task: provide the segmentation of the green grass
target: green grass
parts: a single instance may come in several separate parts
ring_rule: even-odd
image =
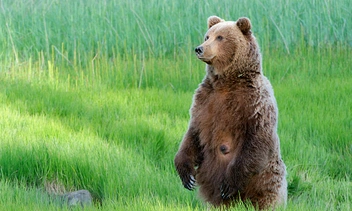
[[[194,193],[183,188],[173,166],[173,158],[188,124],[190,107],[194,91],[204,76],[204,64],[195,58],[192,49],[200,43],[206,28],[206,17],[215,14],[226,19],[234,20],[245,15],[251,19],[254,32],[262,49],[264,72],[272,82],[279,107],[279,131],[282,155],[288,168],[289,198],[287,210],[350,210],[352,202],[351,183],[352,144],[351,140],[352,122],[352,70],[352,42],[351,31],[347,26],[352,17],[351,13],[346,7],[349,1],[276,1],[223,1],[219,2],[177,1],[151,1],[144,3],[125,1],[9,1],[5,0],[0,3],[0,62],[0,210],[58,210],[61,206],[50,201],[49,194],[86,188],[92,193],[96,203],[89,210],[202,210],[206,208]],[[238,210],[246,210],[243,205],[239,205]]]

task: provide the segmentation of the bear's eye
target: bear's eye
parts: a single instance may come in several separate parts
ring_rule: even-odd
[[[206,42],[209,38],[208,34],[205,38],[205,40]]]
[[[219,41],[223,40],[223,37],[221,36],[217,36],[217,40]]]

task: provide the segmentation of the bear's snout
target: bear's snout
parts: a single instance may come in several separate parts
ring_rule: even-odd
[[[202,46],[199,46],[195,48],[195,51],[198,56],[201,56],[202,55],[204,51]]]

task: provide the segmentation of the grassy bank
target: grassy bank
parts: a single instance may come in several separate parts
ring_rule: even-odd
[[[117,210],[205,210],[204,206],[194,193],[183,188],[173,167],[173,158],[187,126],[189,118],[188,112],[194,91],[204,74],[204,64],[196,59],[191,50],[201,42],[208,16],[216,14],[226,19],[236,19],[240,16],[251,17],[254,32],[262,48],[264,71],[273,84],[279,108],[279,131],[282,154],[288,169],[289,193],[288,210],[351,210],[352,146],[351,142],[352,110],[351,34],[346,25],[351,18],[351,13],[345,9],[346,1],[302,2],[271,1],[264,4],[257,1],[236,3],[232,1],[214,2],[179,2],[154,1],[147,3],[138,3],[126,1],[5,1],[1,3],[0,56],[0,173],[0,210],[56,210],[61,206],[49,202],[49,195],[77,189],[89,189],[97,203],[90,209]]]
[[[143,207],[147,210],[160,209],[202,209],[202,205],[193,194],[182,188],[173,167],[172,159],[188,123],[188,113],[193,91],[184,91],[180,84],[171,86],[149,84],[147,88],[140,89],[136,88],[117,89],[88,77],[73,84],[58,73],[55,80],[34,77],[29,78],[22,73],[5,75],[1,79],[1,112],[3,117],[0,124],[2,129],[0,161],[3,181],[11,187],[24,191],[35,187],[45,193],[48,184],[55,184],[63,190],[87,189],[91,191],[96,199],[101,200],[105,209],[128,207],[132,210]],[[279,131],[283,156],[288,167],[289,193],[289,209],[331,209],[350,208],[351,196],[350,189],[351,185],[350,181],[352,156],[350,137],[351,123],[351,83],[352,79],[347,58],[351,56],[348,50],[341,47],[317,51],[297,50],[293,56],[276,53],[265,57],[264,67],[275,89],[280,111]],[[198,80],[188,78],[190,90],[195,88],[204,70],[201,64],[196,73]],[[160,73],[163,76],[177,74],[177,67],[169,67],[169,60],[159,67],[170,71]],[[38,197],[22,193],[18,197],[30,197],[28,204],[38,203]],[[183,58],[172,62],[181,63],[188,59]],[[175,85],[181,81],[173,79],[170,83]],[[12,198],[5,195],[5,205]],[[18,70],[26,72],[28,66]],[[155,62],[148,59],[147,64]],[[196,68],[198,61],[194,61]],[[17,206],[24,206],[22,202]]]

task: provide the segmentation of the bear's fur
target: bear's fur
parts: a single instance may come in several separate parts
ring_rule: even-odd
[[[174,160],[177,171],[185,188],[191,190],[198,184],[200,196],[207,202],[216,207],[227,207],[239,200],[249,201],[256,207],[260,209],[273,209],[278,205],[286,203],[287,196],[286,168],[281,158],[279,138],[277,134],[277,123],[278,109],[271,85],[262,72],[261,55],[257,42],[251,31],[251,21],[247,18],[239,18],[236,22],[223,20],[216,16],[210,16],[208,20],[208,30],[206,34],[204,43],[195,49],[198,58],[206,63],[206,75],[196,91],[191,109],[191,117],[188,130],[185,135]]]

